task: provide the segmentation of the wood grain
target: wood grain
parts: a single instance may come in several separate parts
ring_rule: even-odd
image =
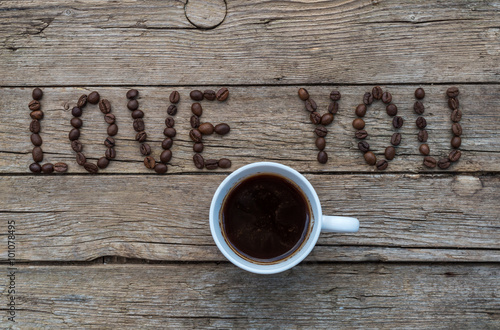
[[[183,9],[185,1],[122,1],[118,3],[102,0],[74,3],[63,1],[31,1],[11,0],[0,3],[0,19],[3,23],[0,29],[0,86],[137,85],[283,84],[360,83],[376,84],[389,83],[433,83],[500,82],[500,61],[499,4],[498,0],[473,2],[465,0],[427,1],[343,1],[252,1],[236,0],[228,1],[224,23],[212,30],[196,29],[187,19]],[[201,17],[207,9],[199,6]]]

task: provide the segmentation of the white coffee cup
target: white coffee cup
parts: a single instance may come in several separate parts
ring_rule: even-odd
[[[323,216],[320,201],[313,187],[305,177],[295,170],[287,166],[278,163],[268,162],[259,162],[247,165],[240,168],[232,173],[222,182],[215,193],[211,203],[209,220],[212,235],[217,246],[227,259],[237,266],[250,272],[261,274],[272,274],[281,272],[291,268],[301,262],[313,249],[319,237],[321,231],[326,232],[357,232],[359,228],[359,223],[358,219],[350,217],[328,216]],[[224,236],[221,218],[221,209],[226,196],[236,184],[250,176],[263,173],[276,174],[286,178],[294,183],[305,195],[310,207],[311,215],[310,227],[307,236],[302,244],[296,251],[286,258],[272,263],[261,263],[241,256],[234,251],[229,245]]]

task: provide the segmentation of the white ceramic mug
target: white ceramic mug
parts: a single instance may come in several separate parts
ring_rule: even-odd
[[[313,187],[305,177],[295,170],[287,166],[278,163],[266,162],[259,162],[244,166],[235,171],[226,178],[220,185],[215,193],[211,204],[209,221],[212,235],[217,246],[227,259],[237,266],[243,269],[254,273],[263,274],[269,274],[278,273],[291,268],[301,262],[311,251],[314,247],[319,237],[321,231],[326,232],[357,232],[359,228],[359,223],[358,219],[350,217],[328,216],[323,216],[320,201]],[[242,257],[235,252],[229,245],[224,237],[221,218],[221,209],[226,196],[236,184],[250,176],[265,173],[276,174],[286,178],[294,183],[299,187],[306,197],[311,211],[311,220],[309,223],[309,234],[299,248],[286,258],[272,263],[258,263]]]

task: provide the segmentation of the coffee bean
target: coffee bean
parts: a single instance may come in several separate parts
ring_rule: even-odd
[[[100,111],[104,114],[107,114],[111,112],[111,104],[107,99],[103,99],[99,101],[99,107]]]
[[[164,129],[164,135],[167,137],[172,138],[176,136],[176,130],[177,129],[168,127]]]
[[[216,99],[216,92],[212,90],[205,90],[203,93],[204,98],[210,101],[212,101]]]
[[[162,142],[162,148],[166,150],[166,149],[170,149],[171,148],[173,144],[173,140],[172,139],[167,137],[168,138],[165,138]]]
[[[418,88],[416,89],[414,94],[416,98],[420,100],[424,98],[425,96],[425,92],[422,88]]]
[[[214,131],[214,126],[210,123],[206,122],[208,123],[204,123],[199,126],[198,129],[203,135],[211,135]]]
[[[77,117],[73,117],[70,121],[70,124],[75,128],[79,128],[81,127],[83,123],[81,119]]]
[[[316,147],[321,151],[325,149],[326,143],[326,141],[324,137],[318,137],[315,142]]]
[[[449,88],[448,88],[447,92],[447,96],[450,98],[456,98],[459,94],[459,89],[456,87],[451,87]]]
[[[202,92],[198,90],[194,90],[190,92],[190,98],[195,101],[202,101],[204,96]]]
[[[161,163],[157,163],[154,168],[155,172],[158,174],[162,174],[166,173],[168,169],[166,165]]]
[[[43,97],[43,93],[41,89],[37,87],[38,88],[33,89],[32,94],[32,98],[35,100],[39,100]]]
[[[147,156],[151,154],[151,148],[148,143],[144,143],[140,145],[140,151],[142,155]]]
[[[99,168],[95,164],[87,162],[83,166],[90,174],[94,174],[98,173]]]
[[[377,86],[372,89],[372,94],[374,99],[379,100],[382,98],[383,92],[382,88],[378,86]]]
[[[37,163],[33,163],[31,164],[30,164],[29,168],[31,172],[36,173],[40,173],[42,171],[41,166]]]
[[[394,116],[398,113],[398,109],[396,105],[394,104],[390,104],[386,106],[386,113],[390,116]]]
[[[193,103],[191,106],[191,110],[193,114],[199,117],[202,115],[202,107],[200,103]]]
[[[309,98],[309,94],[308,91],[304,88],[300,88],[298,91],[299,98],[303,101],[305,101]]]
[[[209,170],[214,170],[218,168],[218,161],[214,159],[207,159],[209,160],[205,160],[205,168]]]
[[[360,130],[355,133],[355,137],[359,139],[365,139],[368,135],[367,131],[365,130]]]
[[[387,92],[384,92],[382,95],[382,102],[386,104],[388,104],[392,102],[392,97],[391,93]]]
[[[316,110],[317,109],[317,105],[315,101],[311,98],[309,98],[309,99],[305,101],[306,110],[310,112],[312,112]]]
[[[451,146],[454,148],[459,148],[461,144],[461,138],[457,136],[454,136],[451,140]]]
[[[458,123],[453,123],[452,126],[452,131],[455,136],[461,136],[462,134],[462,128],[460,124]]]
[[[72,115],[75,117],[80,117],[82,115],[82,111],[81,108],[77,107],[73,107],[72,110]]]
[[[218,162],[218,166],[221,168],[226,169],[226,168],[230,168],[232,164],[230,160],[226,158],[221,158]]]
[[[135,99],[131,99],[133,100],[129,100],[127,104],[127,108],[132,111],[137,110],[139,106],[139,104],[137,100]]]
[[[196,168],[201,169],[205,168],[204,167],[204,159],[202,155],[198,153],[196,153],[193,157],[193,161]]]
[[[418,134],[418,141],[421,142],[427,142],[428,138],[428,132],[424,129],[425,130],[420,130]]]
[[[429,144],[421,144],[419,147],[419,151],[422,155],[427,156],[430,154],[430,149],[428,145]]]
[[[452,110],[458,109],[459,105],[459,103],[458,99],[454,98],[449,98],[448,101],[449,108]]]
[[[395,155],[396,155],[396,151],[394,147],[390,146],[386,148],[384,154],[387,160],[391,160],[394,159]]]
[[[106,168],[109,164],[109,160],[105,157],[102,157],[98,159],[97,164],[98,168],[102,169]]]
[[[42,171],[42,173],[49,174],[53,173],[54,171],[54,165],[50,163],[45,163],[47,164],[42,165],[41,169]]]
[[[144,158],[144,164],[146,168],[150,169],[154,169],[156,162],[153,157],[149,156],[148,156]]]
[[[203,143],[199,142],[195,143],[194,143],[193,147],[193,151],[199,153],[203,152],[204,147]]]
[[[135,89],[130,89],[132,90],[127,91],[126,96],[127,99],[134,99],[138,97],[139,93],[139,91]]]
[[[458,109],[455,110],[454,109],[451,115],[451,120],[454,122],[459,122],[461,120],[462,116],[462,112]]]
[[[424,129],[427,125],[426,120],[425,118],[420,116],[416,120],[416,124],[417,128],[422,129]]]
[[[366,115],[367,109],[366,105],[364,104],[360,104],[356,107],[355,114],[359,117],[364,117]]]
[[[113,148],[114,147],[116,142],[114,138],[110,136],[109,136],[105,139],[104,144],[105,146],[109,148]]]
[[[32,134],[30,138],[33,145],[36,146],[41,146],[43,142],[41,136],[38,134]]]
[[[331,102],[328,108],[328,112],[332,114],[336,114],[338,111],[339,107],[337,102]]]
[[[197,129],[192,129],[189,134],[190,138],[195,142],[201,142],[202,140],[202,136],[201,132]]]
[[[215,132],[220,135],[224,135],[230,132],[230,126],[224,123],[219,123],[221,124],[217,124],[214,129]]]
[[[375,165],[376,161],[376,157],[374,153],[370,151],[369,151],[364,154],[364,158],[367,164],[370,165]]]
[[[363,97],[363,103],[366,105],[371,105],[373,103],[373,99],[374,99],[371,93],[370,92],[366,92]]]
[[[43,111],[39,110],[35,110],[37,111],[32,111],[30,114],[31,118],[34,119],[39,120],[43,119],[44,115]]]
[[[104,118],[105,122],[110,125],[114,123],[115,123],[116,119],[115,115],[110,113],[109,113],[104,116]]]
[[[341,93],[339,91],[333,90],[330,94],[330,99],[333,101],[339,101],[341,98]]]
[[[229,94],[229,92],[227,88],[223,87],[224,88],[219,89],[216,94],[216,97],[218,101],[224,101],[228,98]]]
[[[171,105],[167,108],[167,111],[168,115],[173,116],[175,116],[178,110],[176,105],[173,104]]]
[[[190,119],[190,123],[192,128],[198,128],[200,124],[200,121],[198,116],[194,115],[192,115]]]
[[[325,126],[331,124],[333,122],[334,118],[334,116],[333,115],[329,113],[325,113],[321,118],[321,124]]]
[[[42,161],[43,159],[43,151],[40,146],[35,146],[32,150],[32,157],[34,161],[38,163]]]
[[[133,127],[136,132],[139,132],[145,130],[145,125],[143,119],[142,119],[138,118],[140,119],[135,119],[133,123]]]
[[[451,163],[449,159],[447,158],[443,158],[439,160],[437,166],[441,169],[446,169],[450,167]]]
[[[317,136],[320,137],[325,137],[327,135],[328,131],[326,128],[322,126],[317,126],[319,127],[316,127],[315,131],[314,131]]]
[[[171,151],[167,149],[162,152],[160,156],[160,160],[161,162],[166,164],[167,163],[171,160],[172,156],[172,152]]]
[[[67,164],[62,162],[57,162],[59,163],[54,164],[54,170],[59,173],[62,173],[67,171],[68,170],[68,166]]]
[[[424,158],[423,165],[429,168],[435,168],[437,164],[437,162],[433,157],[427,156],[425,157]]]
[[[70,141],[78,140],[80,136],[80,132],[79,129],[74,128],[69,132],[68,136]]]
[[[365,126],[365,122],[360,118],[356,118],[356,120],[355,118],[352,124],[353,127],[358,130],[362,130]]]
[[[35,111],[39,110],[41,106],[39,101],[35,100],[31,100],[33,101],[30,101],[28,106],[31,111]]]
[[[118,126],[116,124],[112,124],[108,126],[107,130],[107,134],[110,136],[115,136],[118,132]]]
[[[394,133],[391,138],[391,144],[395,146],[399,145],[401,142],[401,134],[399,133]]]
[[[83,94],[85,95],[81,95],[77,102],[77,107],[80,108],[84,108],[82,107],[86,106],[87,102],[87,95]]]
[[[147,137],[147,133],[144,131],[137,133],[135,138],[136,140],[137,141],[142,143],[142,142],[146,141]]]
[[[449,156],[448,157],[451,162],[456,162],[460,159],[461,155],[461,154],[460,150],[452,150],[449,154]]]
[[[178,103],[180,99],[180,95],[178,91],[172,91],[169,97],[170,104],[171,103],[177,104]]]
[[[403,118],[399,116],[395,116],[393,119],[393,127],[397,129],[401,128],[402,127],[404,122]]]
[[[362,141],[358,143],[358,149],[363,152],[365,152],[369,151],[370,147],[370,146],[366,141]]]
[[[86,158],[84,154],[80,152],[79,151],[76,155],[76,161],[79,165],[83,166],[86,162]]]
[[[97,104],[99,102],[100,96],[98,92],[94,91],[90,93],[87,98],[87,101],[92,104]]]
[[[144,112],[140,110],[134,110],[131,115],[132,118],[135,119],[143,118],[144,116]]]
[[[310,120],[313,124],[317,125],[320,124],[321,120],[321,115],[317,112],[314,111],[310,113]]]
[[[116,152],[114,148],[108,148],[105,152],[105,157],[111,160],[112,158],[113,160],[116,156]]]
[[[167,117],[165,121],[165,123],[166,127],[173,128],[175,126],[175,122],[174,118],[170,117]]]
[[[383,159],[384,160],[379,160],[376,164],[377,169],[379,170],[383,170],[387,169],[388,165],[388,164],[387,160]]]
[[[81,152],[83,150],[83,146],[81,142],[77,140],[75,140],[71,142],[71,146],[74,151],[77,152]]]
[[[30,131],[35,134],[40,132],[41,126],[39,121],[37,120],[32,120],[32,122],[30,124]]]
[[[317,157],[318,162],[322,164],[326,164],[328,160],[328,154],[324,151],[319,151]]]

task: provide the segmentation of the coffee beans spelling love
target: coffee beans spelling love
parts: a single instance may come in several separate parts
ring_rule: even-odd
[[[68,137],[71,142],[71,147],[76,153],[76,162],[92,175],[98,173],[99,169],[103,169],[107,167],[110,160],[116,158],[116,152],[114,148],[115,144],[115,139],[113,138],[118,132],[118,128],[115,117],[111,112],[111,103],[106,99],[101,99],[100,94],[94,90],[88,96],[84,94],[78,99],[77,106],[72,109],[73,117],[69,123],[74,127],[69,133]],[[104,157],[99,158],[96,164],[89,162],[83,153],[83,144],[79,141],[80,133],[80,129],[84,122],[79,118],[87,104],[98,104],[99,109],[104,115],[104,119],[108,126],[107,131],[108,137],[105,139],[104,144],[107,148]],[[57,171],[57,166],[54,167]]]
[[[423,165],[428,168],[435,168],[436,166],[442,169],[446,169],[450,167],[452,163],[457,162],[461,157],[461,151],[456,149],[460,148],[461,142],[462,128],[459,122],[462,116],[462,112],[458,109],[459,101],[458,102],[459,89],[455,87],[450,87],[446,93],[448,97],[448,107],[452,110],[451,119],[453,122],[451,129],[453,136],[450,143],[453,150],[446,156],[441,158],[437,161],[434,157],[429,156],[430,152],[430,146],[426,143],[419,144],[419,152],[424,156]],[[427,142],[428,137],[428,133],[425,129],[427,122],[423,116],[419,116],[416,120],[416,125],[419,130],[417,137],[419,142]],[[424,107],[421,101],[416,101],[414,108],[415,112],[419,115],[422,115]],[[426,94],[422,88],[418,88],[415,92],[415,97],[422,101]],[[417,107],[417,102],[420,105]]]
[[[361,142],[358,142],[358,148],[364,155],[365,162],[369,165],[375,165],[378,170],[385,170],[388,166],[388,161],[394,159],[396,152],[394,146],[398,146],[401,142],[401,134],[397,132],[392,135],[390,140],[392,145],[387,147],[384,153],[385,159],[379,160],[377,161],[376,155],[370,149],[370,145],[364,140],[369,136],[365,129],[365,122],[362,118],[366,115],[368,107],[376,100],[382,100],[383,103],[387,104],[386,109],[386,113],[393,118],[392,125],[396,130],[403,126],[404,122],[403,117],[397,116],[398,110],[396,105],[392,103],[392,96],[388,91],[384,92],[381,87],[377,86],[372,89],[371,93],[367,91],[363,96],[363,103],[358,105],[355,110],[355,114],[359,117],[353,120],[352,126],[356,129],[355,136]]]
[[[32,120],[29,127],[31,133],[30,139],[34,147],[32,150],[32,155],[34,163],[30,164],[29,169],[32,173],[39,173],[50,174],[55,171],[61,173],[67,171],[68,167],[66,163],[57,163],[54,165],[51,163],[40,164],[43,160],[43,150],[41,148],[43,141],[40,135],[41,129],[40,120],[44,117],[41,109],[41,105],[40,101],[43,96],[43,92],[39,87],[32,90],[32,96],[33,100],[29,103],[28,108],[32,111],[31,116]]]
[[[316,138],[315,144],[318,150],[317,161],[322,164],[326,164],[328,161],[328,154],[324,150],[326,146],[326,142],[325,137],[328,132],[326,126],[330,125],[334,120],[334,116],[338,111],[338,102],[341,98],[341,93],[334,89],[330,94],[330,99],[331,101],[328,107],[328,111],[322,115],[317,111],[318,106],[314,100],[310,96],[309,92],[304,88],[300,88],[298,91],[298,95],[301,100],[305,102],[305,108],[309,113],[309,119],[316,127],[314,131]]]
[[[198,90],[194,90],[190,92],[190,98],[196,102],[191,105],[191,110],[192,114],[190,122],[192,128],[189,133],[189,137],[193,142],[193,150],[195,153],[193,156],[193,162],[196,168],[200,169],[214,170],[218,168],[230,168],[232,164],[230,160],[226,158],[216,159],[206,159],[200,154],[204,151],[203,136],[207,136],[215,133],[222,136],[228,134],[230,131],[230,126],[225,123],[220,123],[214,126],[213,124],[209,122],[201,123],[200,118],[203,113],[202,105],[199,103],[204,99],[211,101],[217,100],[217,101],[222,102],[227,100],[229,96],[229,91],[227,88],[223,87],[216,92],[212,90],[206,90],[202,92]]]

